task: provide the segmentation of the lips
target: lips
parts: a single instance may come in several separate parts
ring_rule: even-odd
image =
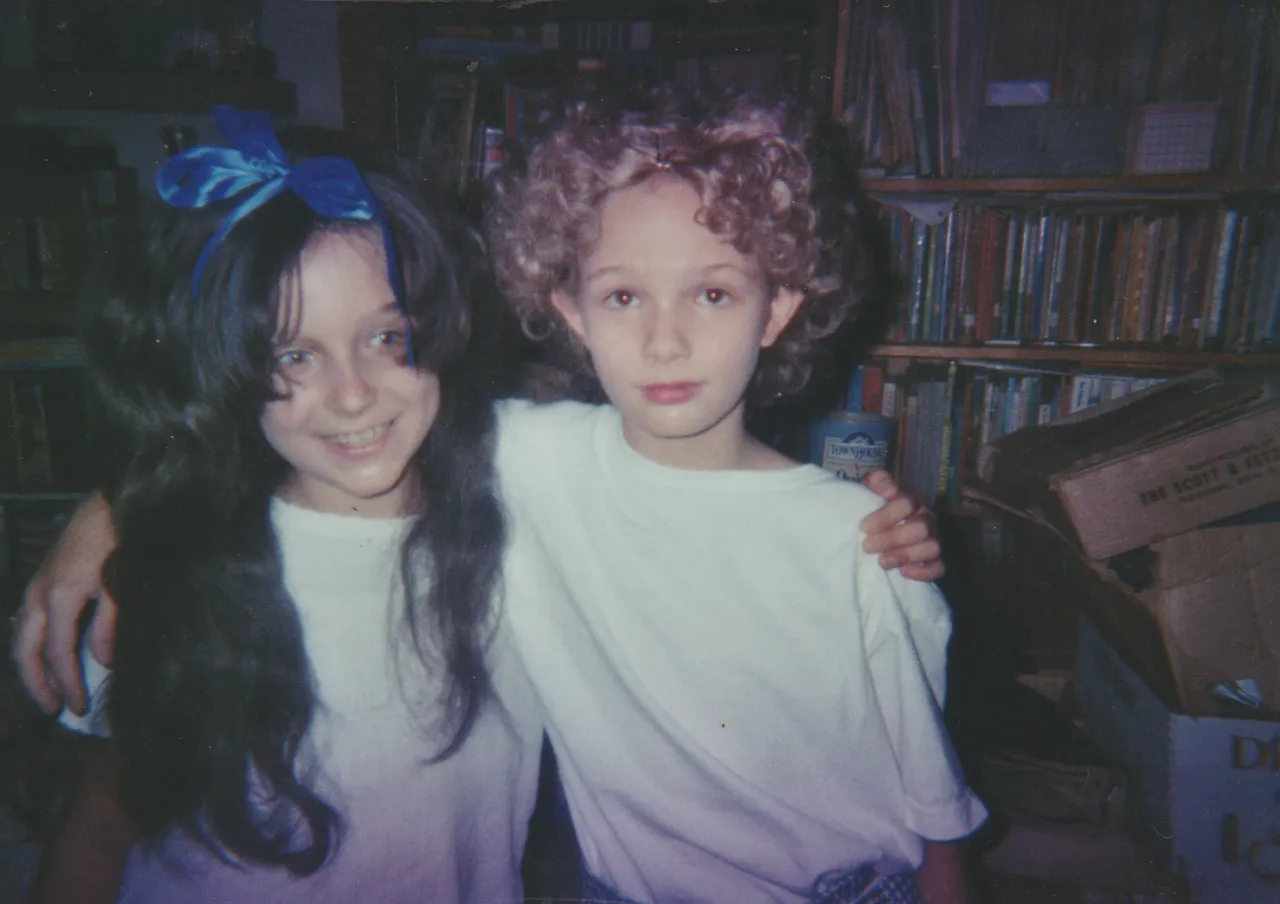
[[[643,388],[643,392],[647,400],[651,403],[661,405],[674,405],[689,401],[697,392],[700,384],[695,382],[677,382],[671,383],[646,384]]]

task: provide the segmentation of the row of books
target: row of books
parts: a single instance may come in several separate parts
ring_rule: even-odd
[[[12,363],[0,366],[0,493],[80,492],[92,488],[96,475],[95,450],[91,441],[93,419],[91,394],[85,370],[77,366],[61,366],[41,361]]]
[[[648,20],[597,20],[593,21],[547,21],[532,25],[515,22],[490,26],[457,26],[439,25],[431,28],[417,41],[417,55],[424,58],[461,60],[494,63],[515,57],[550,52],[585,53],[635,51],[649,51],[653,43],[653,23]]]
[[[1100,373],[1069,372],[1011,366],[954,362],[947,366],[923,365],[898,376],[890,376],[883,363],[861,365],[855,372],[844,404],[847,411],[882,415],[896,423],[891,470],[905,488],[919,493],[932,505],[944,502],[952,507],[958,503],[964,475],[973,472],[982,446],[1021,428],[1044,423],[1161,383],[1164,378]]]
[[[998,16],[1006,21],[993,23],[993,46],[1023,46],[1028,67],[1008,73],[1010,78],[1050,76],[1054,103],[1115,103],[1132,106],[1147,103],[1213,102],[1219,108],[1212,166],[1219,171],[1280,171],[1280,143],[1276,131],[1276,109],[1280,102],[1280,10],[1274,3],[1239,0],[1059,0],[1033,4],[998,0]],[[1022,18],[1040,15],[1047,28],[1041,32],[1042,40],[1028,42]]]
[[[409,41],[415,52],[393,67],[392,128],[396,152],[419,161],[442,182],[466,196],[503,158],[505,140],[522,138],[560,90],[583,91],[597,81],[644,85],[666,76],[690,85],[713,83],[804,93],[809,84],[808,55],[812,37],[808,14],[799,12],[780,21],[727,11],[711,12],[694,22],[686,18],[658,20],[492,21],[487,25],[424,24]]]
[[[67,226],[61,217],[0,217],[0,292],[26,292],[30,291],[65,292],[70,289],[69,278],[74,270]]]
[[[63,191],[57,200],[8,204],[0,200],[0,305],[5,293],[68,293],[74,291],[79,277],[92,255],[105,254],[120,220],[132,210],[136,199],[136,171],[111,165],[89,170],[61,167],[10,168],[3,175],[3,195],[20,190],[26,195],[38,193],[44,183],[56,182]]]
[[[973,91],[981,77],[980,18],[961,14],[959,0],[903,0],[890,4],[860,0],[842,0],[837,38],[835,84],[837,115],[844,121],[864,166],[881,168],[890,175],[951,175],[960,167],[963,123],[970,121],[979,99]]]
[[[1008,342],[1064,344],[1147,343],[1173,348],[1243,351],[1273,348],[1280,340],[1280,212],[1255,212],[1201,205],[1179,209],[1076,210],[1053,207],[1006,207],[967,203],[956,205],[938,224],[927,223],[905,211],[888,207],[884,216],[904,290],[889,339],[900,342],[974,344]]]
[[[1182,171],[1280,171],[1277,109],[1280,105],[1280,8],[1251,0],[921,0],[842,0],[835,74],[838,110],[869,169],[889,175],[952,176],[984,171],[977,152],[982,107],[1055,105],[1088,106],[1123,111],[1149,104],[1206,102],[1214,106],[1204,128],[1212,152],[1201,162],[1191,159]],[[1168,139],[1199,145],[1199,135],[1169,134]]]

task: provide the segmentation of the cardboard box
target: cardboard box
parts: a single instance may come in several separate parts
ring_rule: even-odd
[[[1170,710],[1089,620],[1081,619],[1076,676],[1076,692],[1098,747],[1129,769],[1133,785],[1133,799],[1152,828],[1172,841],[1175,870],[1185,877],[1194,904],[1274,904],[1280,897],[1280,722],[1231,718],[1195,717]]]
[[[1213,370],[1193,374],[1039,427],[1016,432],[983,450],[978,474],[990,496],[1004,506],[1045,522],[1095,558],[1106,558],[1280,499],[1280,378],[1249,372],[1229,374]]]
[[[1280,524],[1272,523],[1233,527],[1216,527],[1196,530],[1161,541],[1152,547],[1156,557],[1155,584],[1137,596],[1154,618],[1166,648],[1181,711],[1193,715],[1210,715],[1223,711],[1209,690],[1219,684],[1246,679],[1256,680],[1262,698],[1273,712],[1280,712]]]
[[[1191,529],[1280,498],[1280,399],[1267,399],[1242,407],[1235,416],[1139,449],[1124,449],[1052,476],[1050,484],[1062,498],[1086,553],[1100,559]]]

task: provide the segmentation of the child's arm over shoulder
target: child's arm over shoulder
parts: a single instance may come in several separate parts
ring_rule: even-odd
[[[877,555],[880,568],[894,570],[908,578],[919,581],[935,581],[945,573],[936,519],[931,511],[915,495],[904,492],[887,472],[881,470],[871,473],[863,483],[841,481],[858,500],[860,504],[844,516],[851,522],[859,526],[863,532],[862,551]]]

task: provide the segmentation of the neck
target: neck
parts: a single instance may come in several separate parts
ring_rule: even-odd
[[[744,405],[740,404],[707,430],[688,436],[663,437],[638,429],[624,418],[622,427],[624,437],[634,451],[654,462],[669,467],[690,470],[735,470],[753,467],[760,444],[746,432]]]

